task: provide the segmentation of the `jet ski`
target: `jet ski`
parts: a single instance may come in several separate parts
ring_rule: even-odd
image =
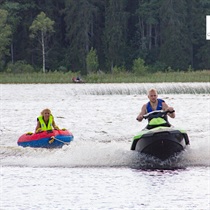
[[[169,123],[167,119],[167,114],[173,112],[168,111],[158,110],[149,113],[143,116],[145,118],[143,119],[148,119],[148,123],[145,129],[144,129],[133,138],[133,141],[131,146],[131,150],[134,150],[160,159],[161,160],[165,160],[172,156],[174,156],[179,153],[185,150],[186,146],[190,144],[188,136],[185,130],[176,128]]]

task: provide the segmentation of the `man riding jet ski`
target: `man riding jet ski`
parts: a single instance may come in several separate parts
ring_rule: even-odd
[[[140,113],[137,117],[137,120],[141,122],[143,119],[143,117],[144,115],[153,111],[158,110],[171,111],[167,114],[172,118],[175,118],[175,112],[173,112],[173,107],[169,107],[164,100],[160,99],[158,99],[158,95],[156,90],[154,89],[150,89],[148,92],[148,94],[149,102],[143,105]]]
[[[143,105],[142,109],[140,113],[137,118],[138,121],[142,121],[144,119],[148,119],[148,124],[145,129],[144,129],[138,134],[134,137],[132,145],[130,150],[135,150],[139,152],[151,155],[156,157],[162,160],[164,160],[184,150],[189,143],[189,140],[187,134],[184,130],[175,128],[168,122],[167,116],[174,118],[175,116],[175,112],[173,108],[168,106],[162,99],[157,99],[157,93],[155,89],[151,89],[148,93],[148,98],[151,100],[147,104]]]

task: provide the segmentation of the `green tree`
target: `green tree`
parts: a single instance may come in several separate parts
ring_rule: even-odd
[[[71,62],[72,67],[74,71],[81,70],[81,74],[87,74],[86,61],[86,57],[88,53],[92,46],[94,46],[93,40],[95,37],[95,33],[96,27],[95,23],[97,22],[98,6],[101,3],[96,0],[66,0],[65,5],[66,9],[65,10],[65,21],[67,26],[66,29],[66,37],[69,43],[68,48],[68,57]]]
[[[158,46],[159,26],[158,28],[159,22],[159,10],[160,1],[158,0],[152,0],[154,1],[148,0],[145,1],[139,0],[139,4],[135,14],[137,16],[138,20],[138,21],[136,25],[140,40],[140,44],[139,46],[140,50],[150,50],[154,47]]]
[[[98,59],[97,55],[96,50],[95,51],[92,47],[91,49],[87,55],[86,60],[87,72],[89,73],[98,71],[97,70],[99,65],[98,63]]]
[[[106,1],[105,10],[105,24],[104,35],[105,49],[105,53],[107,61],[107,66],[109,66],[112,73],[114,65],[115,66],[121,66],[124,64],[123,62],[125,58],[126,49],[127,31],[127,27],[128,15],[125,9],[127,4],[127,0],[108,0]]]
[[[6,36],[8,44],[5,45],[5,35],[7,32],[1,28],[0,34],[5,34],[0,37],[3,41],[0,42],[1,50],[1,62],[5,64],[21,60],[32,65],[37,67],[42,65],[43,58],[38,50],[42,49],[37,43],[37,39],[30,39],[29,34],[33,32],[28,30],[35,18],[42,10],[51,20],[55,21],[53,28],[55,32],[52,37],[50,31],[48,31],[44,41],[46,66],[57,68],[60,66],[64,66],[73,71],[81,71],[82,74],[87,74],[87,64],[86,59],[92,47],[97,51],[99,67],[105,71],[111,71],[115,65],[120,72],[123,65],[127,70],[132,69],[132,61],[139,58],[143,59],[148,66],[154,67],[159,65],[158,69],[163,69],[169,65],[173,69],[187,69],[190,64],[193,69],[209,69],[210,62],[208,57],[210,50],[209,42],[205,38],[205,16],[210,14],[210,0],[98,0],[23,0],[19,1],[15,0],[0,0],[0,9],[7,10],[8,14],[6,23],[10,26],[12,31],[10,36]],[[38,31],[34,37],[39,38],[41,44],[41,31]],[[4,20],[2,17],[0,23]],[[37,47],[34,48],[35,42]]]
[[[21,20],[21,16],[18,14],[20,9],[20,4],[16,2],[5,2],[2,6],[6,11],[7,9],[8,15],[8,22],[10,25],[12,30],[11,45],[10,49],[11,53],[11,62],[14,63],[14,40],[13,42],[15,33],[17,31],[17,27],[19,24]]]
[[[12,33],[10,25],[7,24],[8,12],[5,10],[0,9],[0,57],[1,63],[4,59],[4,56],[7,55],[9,55],[9,49],[8,47],[10,43],[11,39],[11,37],[10,39]],[[3,65],[3,63],[0,64]]]
[[[41,12],[36,18],[33,22],[31,26],[30,25],[31,37],[32,38],[38,37],[38,39],[41,45],[42,49],[42,55],[43,67],[43,71],[45,74],[46,56],[46,45],[47,39],[54,30],[53,28],[54,22],[49,18],[48,18],[44,12]]]
[[[37,1],[35,9],[36,13],[34,14],[39,14],[41,10],[42,11],[51,19],[55,22],[53,26],[54,30],[53,36],[50,37],[50,50],[47,51],[46,56],[46,66],[47,66],[51,69],[59,69],[63,66],[67,67],[68,60],[65,60],[66,56],[65,57],[66,51],[66,47],[67,49],[68,44],[67,40],[65,36],[66,29],[66,25],[64,19],[65,15],[64,11],[65,5],[65,0],[58,0],[60,1],[52,0],[45,0],[43,1]],[[33,55],[32,56],[36,58],[37,54],[36,51],[33,51]],[[39,60],[37,56],[37,64]]]
[[[143,59],[139,58],[137,60],[136,58],[133,62],[133,66],[132,69],[133,67],[133,72],[137,75],[144,75],[147,71],[148,68],[145,66],[145,63]]]
[[[187,69],[190,64],[190,42],[188,30],[187,13],[187,7],[186,0],[178,0],[180,1],[172,0],[161,0],[160,15],[161,38],[160,49],[160,60],[168,66],[169,66],[173,69],[181,69],[179,70]]]
[[[0,8],[7,10],[8,14],[8,23],[11,27],[12,31],[10,50],[10,52],[11,58],[7,57],[6,62],[10,62],[14,63],[18,60],[24,60],[28,63],[32,62],[34,58],[32,54],[33,51],[31,50],[32,46],[31,45],[31,41],[29,38],[29,31],[28,29],[32,22],[37,10],[37,6],[35,2],[30,0],[24,0],[20,1],[12,0],[2,0],[2,4],[0,4]]]

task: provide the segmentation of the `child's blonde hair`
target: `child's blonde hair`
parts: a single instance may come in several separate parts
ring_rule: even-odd
[[[51,110],[47,108],[41,111],[41,115],[44,116],[44,112],[46,112],[46,111],[50,113],[51,116]]]

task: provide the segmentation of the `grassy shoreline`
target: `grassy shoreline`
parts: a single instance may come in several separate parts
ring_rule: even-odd
[[[210,82],[210,70],[204,70],[200,71],[176,72],[157,72],[152,74],[140,75],[139,76],[132,73],[125,72],[114,74],[90,74],[81,78],[86,82],[84,83],[146,83],[179,82]],[[43,84],[66,83],[72,83],[72,78],[78,75],[75,73],[69,72],[65,73],[61,72],[57,72],[41,73],[42,72],[37,73],[21,73],[17,74],[7,73],[0,73],[0,84],[34,84],[39,83]]]

